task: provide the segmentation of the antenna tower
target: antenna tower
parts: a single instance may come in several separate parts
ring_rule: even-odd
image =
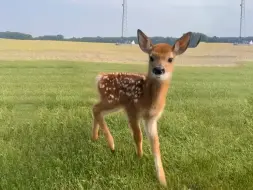
[[[122,41],[125,36],[127,32],[127,0],[123,0],[122,6],[123,10],[122,17],[122,33],[121,35]]]
[[[241,42],[242,40],[242,38],[245,34],[245,0],[241,0],[241,4],[240,5],[241,9],[240,20],[240,35],[239,37]]]

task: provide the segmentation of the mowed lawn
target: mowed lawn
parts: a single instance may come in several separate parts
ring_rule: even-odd
[[[107,116],[106,120],[115,140],[116,151],[113,155],[107,146],[105,139],[102,134],[97,142],[92,142],[90,138],[92,121],[91,109],[97,98],[94,79],[97,73],[101,71],[146,71],[145,65],[122,65],[118,64],[35,61],[11,62],[1,61],[0,67],[0,189],[7,190],[50,189],[92,189],[96,190],[113,189],[162,189],[156,179],[154,162],[147,139],[144,132],[144,155],[142,159],[138,159],[135,154],[135,146],[126,119],[122,113],[118,113]],[[163,162],[167,178],[169,189],[190,189],[194,190],[211,189],[252,189],[253,183],[253,65],[249,63],[243,67],[231,68],[209,68],[177,67],[173,76],[172,84],[167,99],[167,105],[164,114],[159,122],[159,132]]]

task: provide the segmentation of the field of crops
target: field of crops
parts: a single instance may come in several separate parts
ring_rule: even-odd
[[[156,180],[154,162],[145,133],[143,145],[144,154],[143,158],[138,159],[135,154],[135,145],[123,113],[117,113],[107,116],[106,120],[114,138],[116,150],[115,154],[110,153],[103,135],[96,143],[90,140],[92,119],[91,114],[91,107],[97,99],[94,83],[96,74],[101,71],[115,71],[146,72],[146,65],[136,63],[145,63],[146,57],[136,47],[126,46],[119,47],[106,44],[71,43],[65,42],[12,41],[2,40],[0,52],[0,85],[0,189],[7,190],[20,189],[67,189],[122,189],[162,189]],[[169,188],[178,190],[187,189],[249,189],[253,187],[253,62],[249,62],[237,67],[176,67],[171,86],[167,99],[167,104],[164,114],[159,122],[159,130],[162,158]],[[211,65],[211,58],[197,58],[207,52],[214,52],[215,44],[202,44],[196,49],[189,49],[186,55],[178,60],[194,59],[206,60]],[[226,48],[230,46],[231,53],[237,48],[241,48],[242,57],[252,51],[252,47],[236,47],[224,44],[219,44],[220,51],[215,54],[229,52]],[[106,56],[109,62],[117,63],[103,63]],[[133,64],[119,64],[125,61]],[[96,53],[100,55],[101,60],[97,58]]]
[[[0,39],[0,60],[63,60],[74,61],[97,62],[122,63],[145,63],[147,56],[139,49],[138,45],[127,45],[117,46],[114,44],[92,43],[50,41],[32,41],[14,40]],[[232,44],[212,44],[200,43],[197,48],[188,49],[185,54],[177,58],[178,66],[190,65],[197,66],[203,65],[208,66],[233,66],[240,63],[242,61],[246,61],[253,60],[253,46],[235,46]]]

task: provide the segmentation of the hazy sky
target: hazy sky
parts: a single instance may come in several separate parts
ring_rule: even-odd
[[[122,0],[2,0],[0,7],[0,31],[15,31],[28,33],[34,36],[50,34],[62,34],[66,37],[97,36],[121,36],[121,30]],[[141,29],[150,36],[172,36],[177,37],[183,33],[190,30],[196,32],[202,32],[208,35],[225,36],[239,36],[240,0],[146,0],[128,0],[128,30],[127,35],[130,36],[136,35],[137,28]],[[253,35],[253,1],[246,0],[246,35]]]

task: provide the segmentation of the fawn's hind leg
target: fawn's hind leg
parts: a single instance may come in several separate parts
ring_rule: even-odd
[[[97,140],[99,136],[98,137],[99,127],[101,127],[106,138],[109,147],[113,152],[114,150],[114,140],[106,123],[104,119],[104,117],[106,113],[114,111],[113,107],[109,106],[108,105],[101,102],[99,102],[93,106],[93,116],[94,118],[92,132],[92,138],[93,140]]]

